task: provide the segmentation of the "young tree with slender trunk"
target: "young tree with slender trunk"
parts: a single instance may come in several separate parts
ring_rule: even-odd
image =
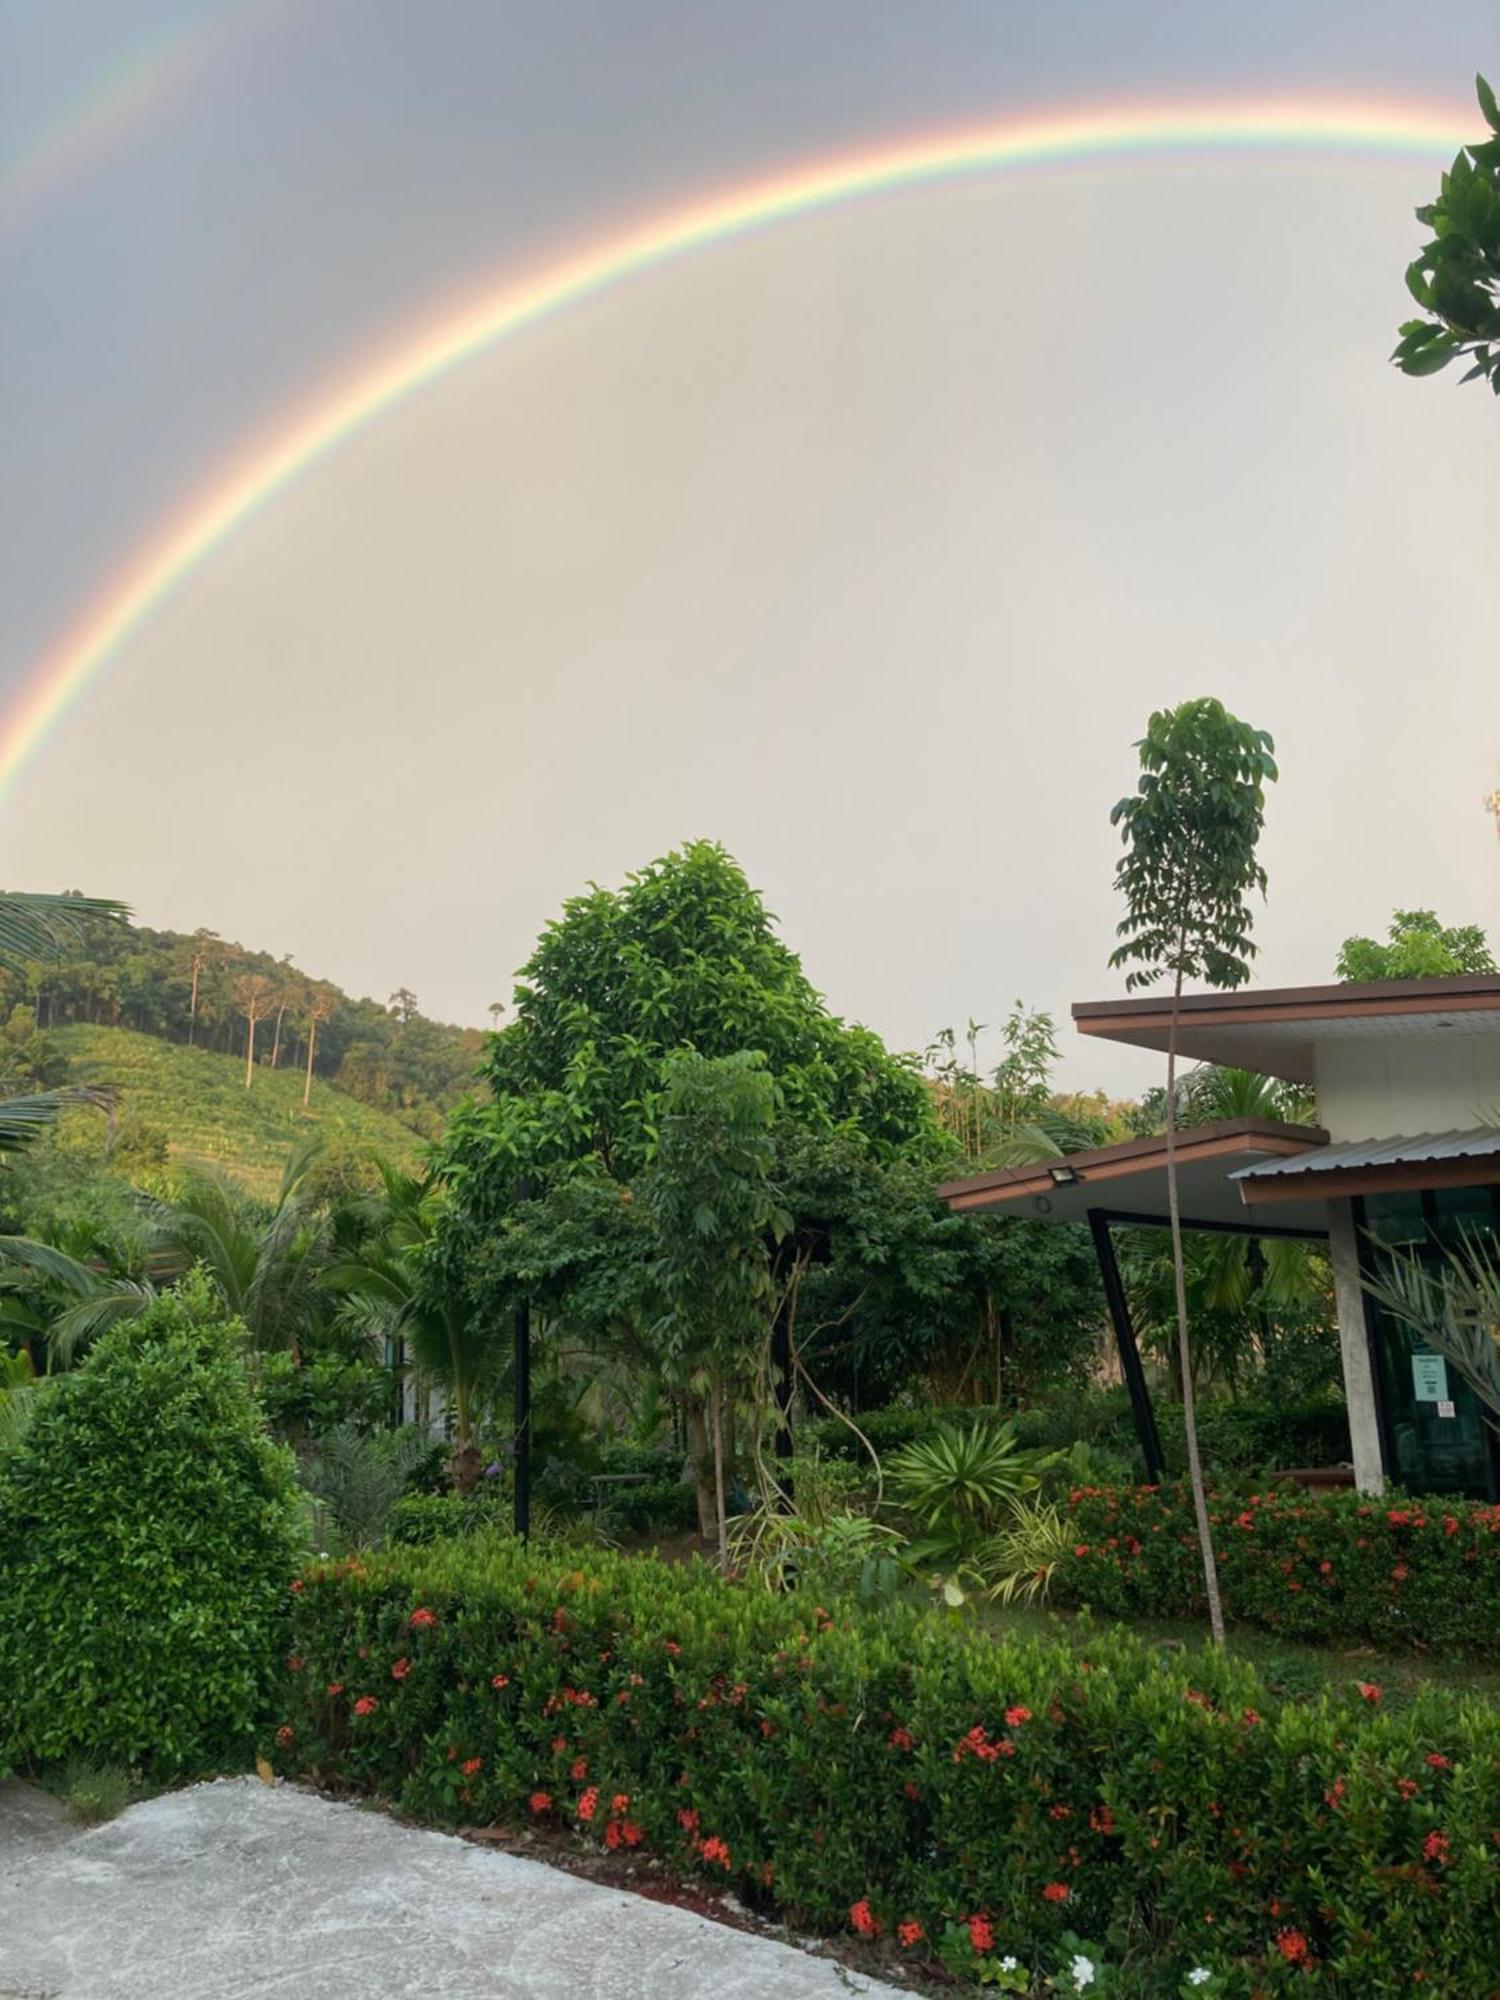
[[[191,983],[188,1046],[194,1046],[198,1006],[200,976],[205,966],[210,962],[210,942],[218,943],[218,934],[200,927],[193,935],[193,948],[190,957]]]
[[[250,1089],[252,1084],[257,1024],[268,1015],[276,997],[275,983],[264,974],[246,973],[237,978],[234,984],[235,1001],[239,1011],[247,1023],[245,1088]]]
[[[642,1183],[643,1206],[655,1240],[651,1282],[663,1308],[655,1330],[668,1371],[686,1390],[700,1502],[700,1528],[714,1527],[721,1567],[728,1569],[726,1487],[735,1398],[762,1359],[772,1316],[773,1283],[768,1249],[791,1225],[772,1182],[777,1087],[761,1056],[753,1051],[714,1059],[683,1051],[664,1065],[665,1101],[657,1157]],[[712,1508],[707,1507],[706,1457],[712,1452]]]
[[[1234,717],[1214,698],[1200,698],[1153,714],[1138,748],[1141,770],[1136,792],[1115,805],[1110,822],[1120,827],[1125,848],[1114,882],[1128,902],[1111,966],[1131,965],[1126,987],[1133,990],[1170,975],[1173,983],[1168,1032],[1165,1113],[1167,1182],[1186,1446],[1213,1641],[1222,1646],[1224,1627],[1197,1434],[1176,1154],[1178,1120],[1176,1062],[1183,986],[1189,977],[1228,990],[1247,982],[1254,953],[1247,893],[1266,888],[1266,874],[1256,858],[1264,813],[1264,786],[1277,777],[1271,737]]]

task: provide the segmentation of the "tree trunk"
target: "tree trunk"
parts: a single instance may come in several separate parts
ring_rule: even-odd
[[[1185,1438],[1194,1509],[1203,1567],[1212,1641],[1217,1648],[1224,1645],[1224,1624],[1196,1428],[1195,1404],[1185,1283],[1185,1271],[1176,1159],[1177,1124],[1175,1098],[1177,1040],[1183,979],[1180,968],[1175,975],[1172,1010],[1169,1028],[1166,1099],[1166,1159]]]
[[[195,958],[192,968],[192,984],[191,989],[188,1046],[194,1045],[197,1000],[200,966]]]
[[[685,1400],[685,1406],[689,1451],[693,1467],[700,1539],[710,1544],[716,1540],[718,1526],[715,1507],[712,1452],[704,1406],[698,1397],[690,1395]]]
[[[713,1442],[715,1495],[717,1508],[717,1541],[721,1573],[727,1574],[729,1567],[727,1540],[722,1395],[720,1386],[716,1380],[712,1389]]]
[[[245,1087],[249,1091],[252,1083],[255,1038],[257,1019],[253,1014],[247,1017],[247,1045]]]
[[[281,1042],[282,1022],[285,1009],[285,1002],[277,1008],[270,1065],[273,1070],[277,1069]]]
[[[312,1081],[317,1021],[315,1016],[310,1019],[307,1050],[307,1058],[303,1099],[304,1108],[309,1107]]]

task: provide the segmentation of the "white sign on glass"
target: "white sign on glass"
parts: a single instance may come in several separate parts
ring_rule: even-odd
[[[1449,1395],[1445,1359],[1440,1355],[1420,1352],[1412,1355],[1413,1393],[1416,1401],[1440,1404],[1449,1401]]]

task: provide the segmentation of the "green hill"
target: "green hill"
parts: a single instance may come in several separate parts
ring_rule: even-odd
[[[255,1194],[274,1194],[291,1148],[311,1133],[322,1133],[331,1147],[375,1150],[398,1164],[413,1165],[419,1157],[420,1141],[409,1127],[383,1111],[360,1102],[315,1077],[309,1109],[302,1108],[303,1077],[298,1071],[257,1066],[250,1090],[246,1090],[244,1061],[232,1056],[174,1044],[128,1029],[77,1024],[51,1030],[48,1039],[67,1057],[69,1082],[108,1082],[120,1091],[117,1117],[164,1131],[171,1161],[229,1174]]]

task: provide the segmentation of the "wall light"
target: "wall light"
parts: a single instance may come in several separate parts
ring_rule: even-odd
[[[1062,1187],[1079,1184],[1082,1178],[1073,1167],[1066,1165],[1050,1166],[1048,1170],[1049,1177],[1055,1186]]]

